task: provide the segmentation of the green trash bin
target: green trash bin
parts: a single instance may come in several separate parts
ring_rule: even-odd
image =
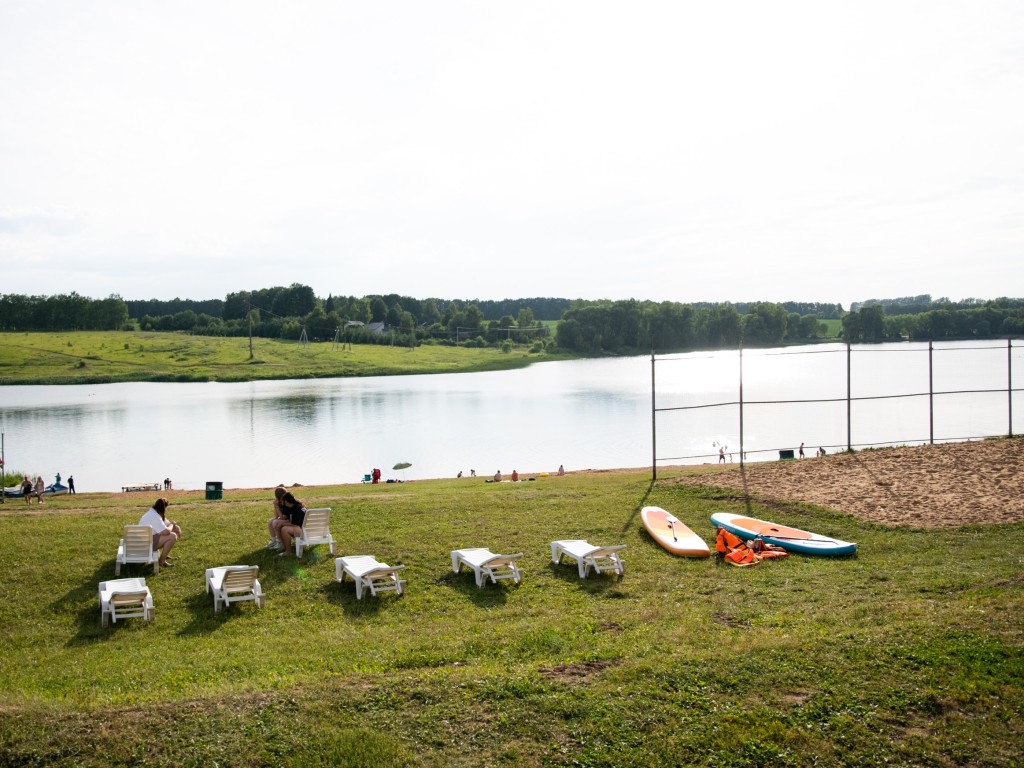
[[[206,489],[205,496],[206,500],[218,500],[222,499],[223,483],[215,481],[210,481],[206,483]]]

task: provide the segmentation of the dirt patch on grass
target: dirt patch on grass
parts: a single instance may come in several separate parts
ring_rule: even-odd
[[[547,678],[567,682],[577,682],[605,669],[620,663],[616,661],[598,661],[594,662],[580,662],[541,669],[540,673]]]
[[[1023,522],[1024,512],[1024,438],[1013,438],[872,450],[814,458],[731,466],[715,472],[686,475],[669,481],[685,485],[716,486],[771,503],[802,502],[838,510],[870,522],[908,528],[948,528],[970,524]]]

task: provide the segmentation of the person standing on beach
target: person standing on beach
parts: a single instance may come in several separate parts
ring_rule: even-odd
[[[798,452],[799,459],[803,459],[805,457],[804,448],[804,443],[802,442],[799,447],[799,454]]]

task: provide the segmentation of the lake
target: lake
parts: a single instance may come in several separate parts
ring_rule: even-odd
[[[652,365],[650,356],[538,363],[524,369],[500,372],[235,383],[137,383],[97,385],[0,387],[0,418],[7,470],[42,475],[47,482],[73,474],[79,491],[115,491],[126,485],[172,480],[175,488],[202,489],[208,481],[222,482],[225,488],[357,482],[374,467],[381,467],[384,479],[411,480],[470,474],[554,472],[562,463],[567,471],[652,465]],[[1020,348],[997,342],[936,345],[932,366],[933,391],[991,390],[934,397],[934,420],[929,420],[928,344],[888,344],[852,348],[852,397],[888,397],[851,403],[851,440],[855,445],[900,444],[959,439],[1008,434],[1008,356],[1017,379],[1024,378]],[[846,346],[829,346],[745,351],[742,358],[744,412],[743,443],[749,461],[778,458],[778,450],[806,443],[809,456],[820,445],[832,452],[847,445],[846,403],[779,403],[775,401],[846,398]],[[655,366],[658,464],[715,462],[720,445],[739,461],[739,409],[733,403],[739,400],[740,356],[735,350],[659,357]],[[1012,393],[1014,420],[1024,407],[1019,390]],[[410,462],[408,470],[390,469],[398,462]]]

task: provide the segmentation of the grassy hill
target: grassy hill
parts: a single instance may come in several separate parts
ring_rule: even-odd
[[[568,355],[553,353],[528,353],[526,346],[505,354],[497,349],[423,345],[415,348],[354,344],[348,347],[332,343],[308,343],[263,339],[253,340],[253,358],[249,356],[248,338],[205,337],[174,333],[144,332],[71,332],[67,333],[0,333],[0,385],[21,384],[75,384],[129,381],[244,381],[270,379],[466,372],[518,368],[540,360],[569,359]]]
[[[308,506],[331,506],[339,554],[370,554],[404,568],[408,593],[356,600],[352,583],[335,584],[333,558],[323,545],[296,561],[265,549],[271,490],[225,490],[223,500],[206,500],[202,493],[170,492],[170,514],[185,530],[175,567],[155,575],[138,565],[121,572],[145,577],[156,602],[156,621],[129,620],[101,629],[96,584],[114,577],[114,555],[122,525],[136,522],[157,494],[83,494],[29,506],[19,500],[0,505],[0,616],[6,651],[0,659],[0,764],[63,766],[307,766],[1014,765],[1024,744],[1021,569],[1017,556],[996,556],[993,543],[1020,539],[1022,525],[933,532],[886,529],[818,508],[795,505],[751,506],[711,487],[681,488],[666,468],[653,486],[646,472],[598,472],[499,484],[467,479],[293,489]],[[646,503],[666,507],[711,542],[710,512],[743,511],[860,543],[857,556],[846,559],[787,558],[746,569],[672,557],[653,543],[640,526],[638,511]],[[549,542],[557,537],[626,544],[626,575],[578,578],[575,566],[551,564]],[[216,615],[204,587],[204,569],[227,564],[259,564],[267,605],[240,604]],[[470,545],[523,553],[524,583],[475,586],[471,574],[452,574],[449,550]]]

